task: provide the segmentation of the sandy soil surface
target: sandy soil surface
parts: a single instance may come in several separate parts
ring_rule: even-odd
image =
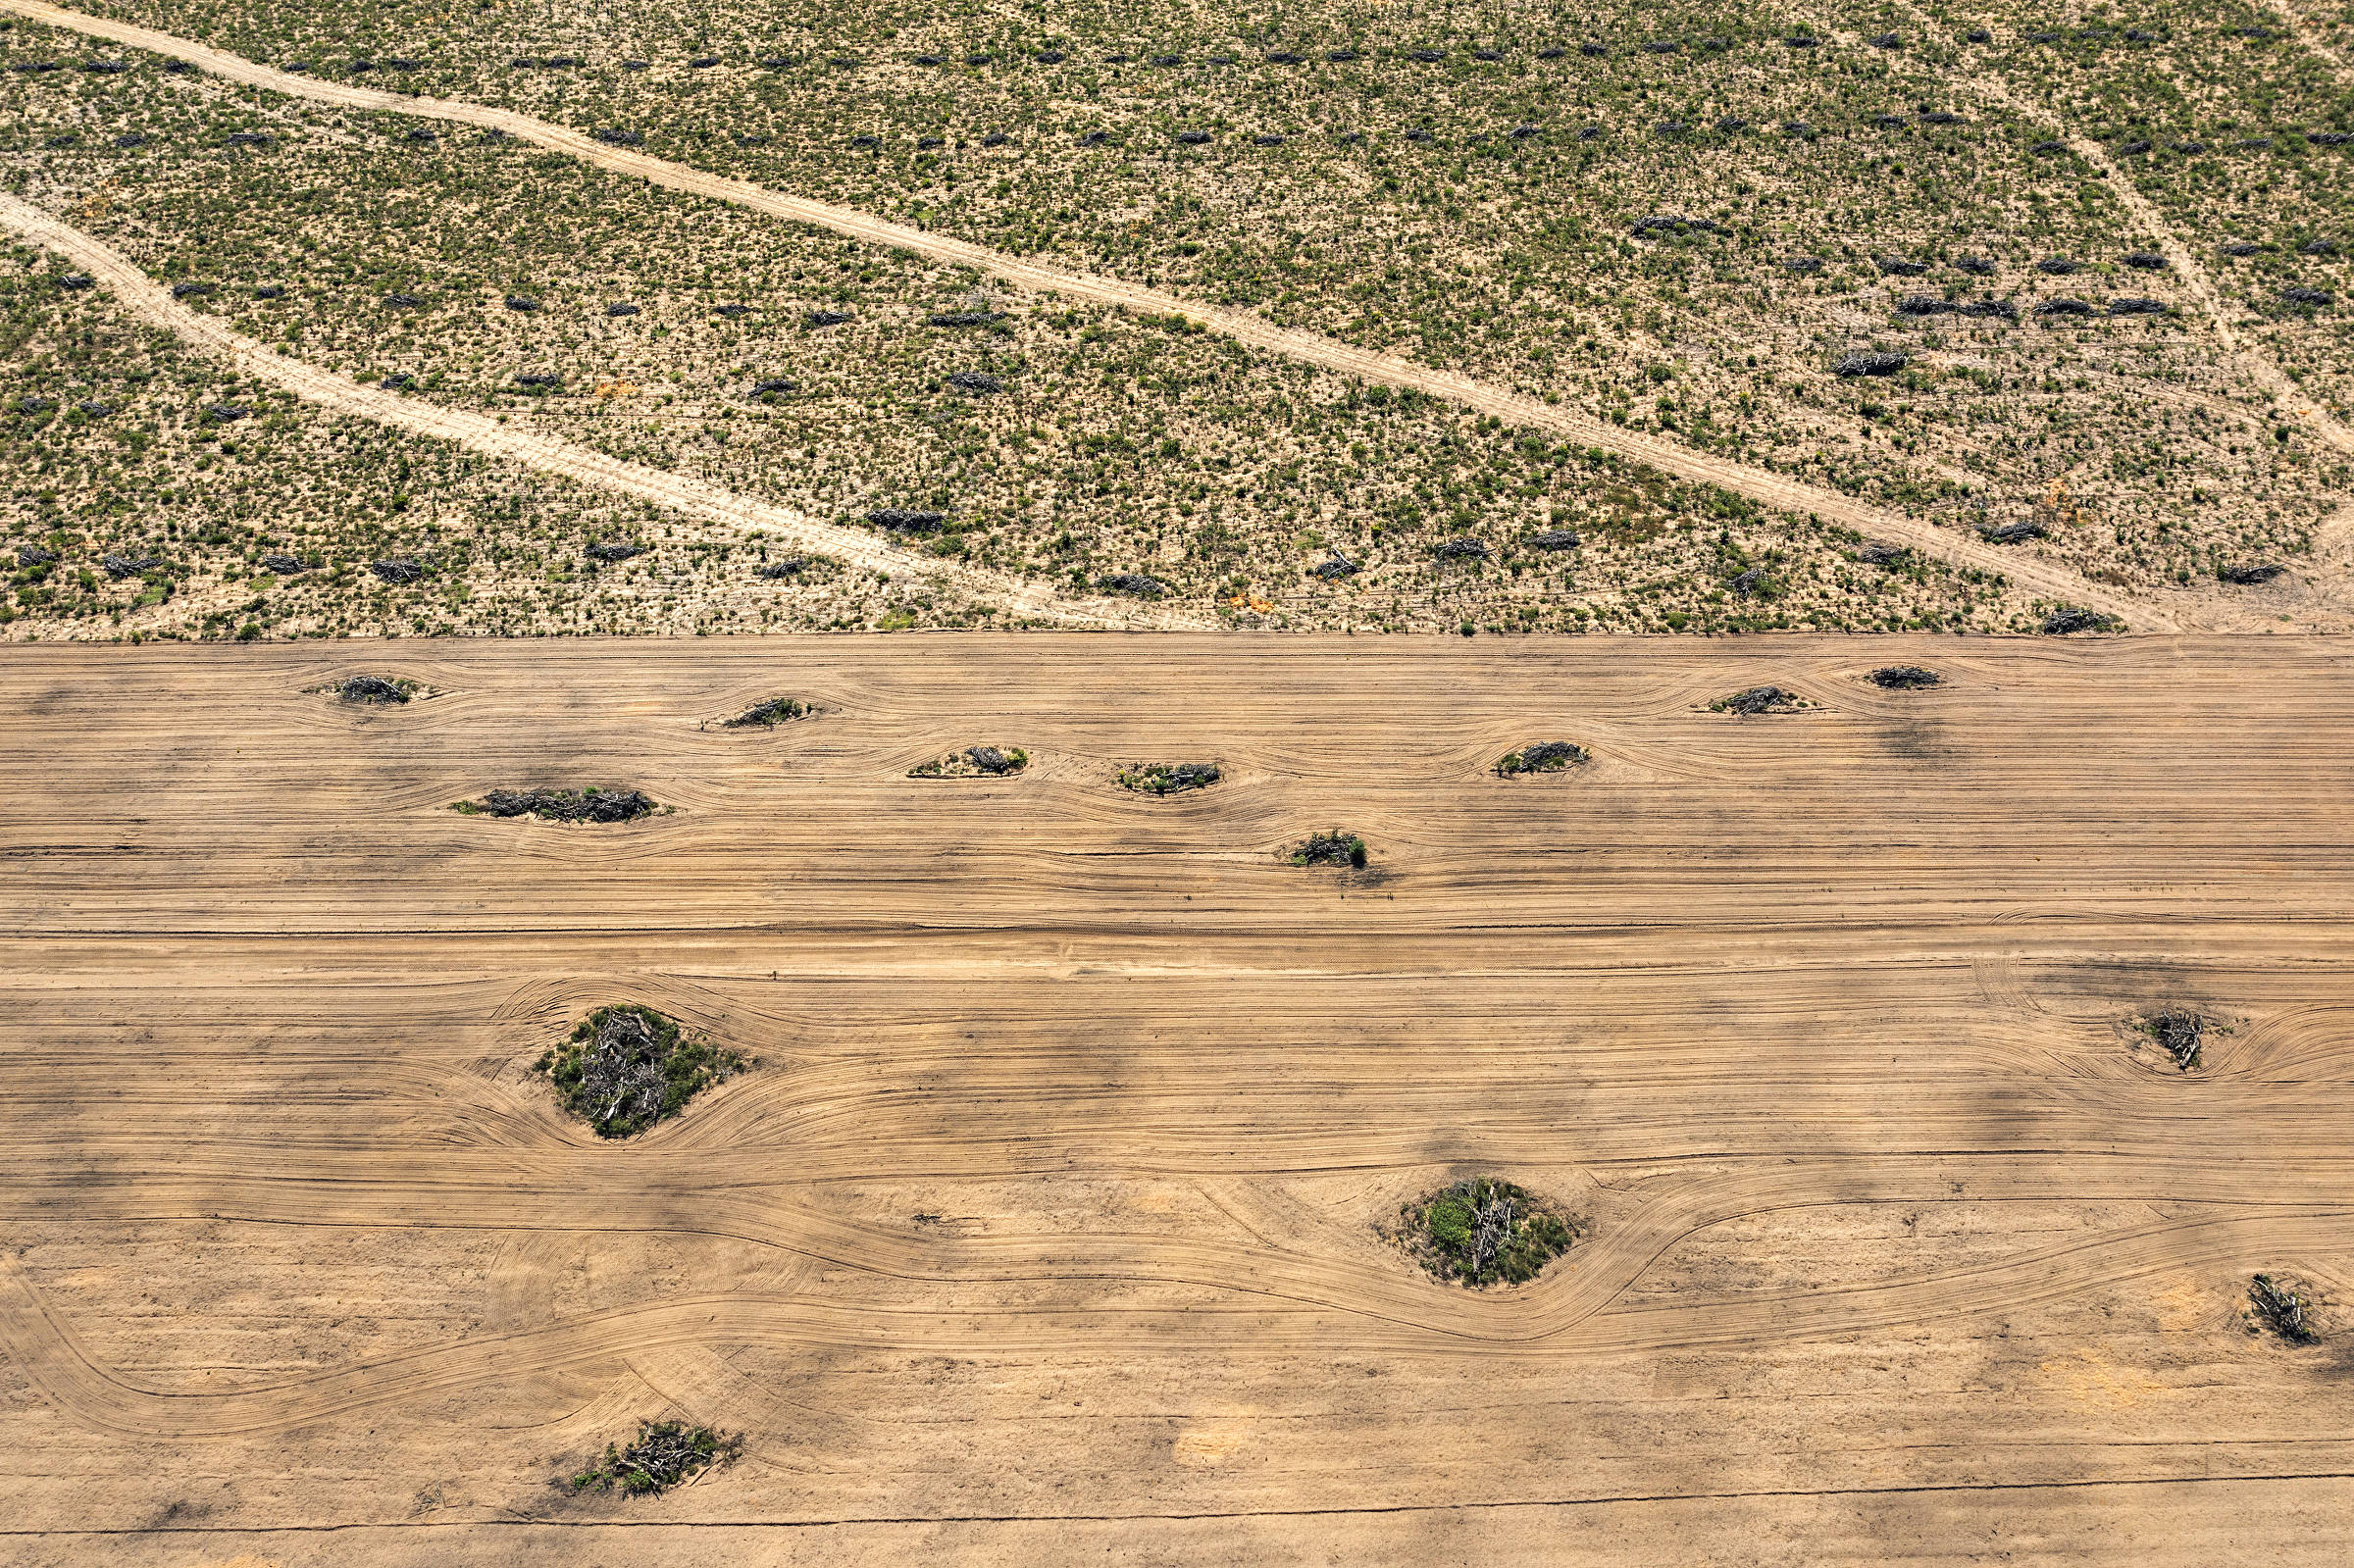
[[[1742,639],[1700,644],[1049,637],[10,650],[0,665],[0,852],[9,868],[4,1003],[22,1043],[0,1060],[0,1442],[15,1458],[0,1562],[157,1564],[1008,1561],[2342,1562],[2354,1540],[2354,1440],[2343,1415],[2353,1269],[2347,753],[2354,644],[2335,640]],[[649,1002],[760,1062],[639,1140],[603,1144],[558,1112],[531,1065],[591,1008]],[[1380,1231],[1407,1198],[1492,1172],[1589,1217],[1591,1233],[1534,1285],[1473,1292],[1424,1276]],[[743,1459],[663,1498],[571,1497],[551,1482],[664,1414],[744,1434]],[[633,825],[573,827],[456,814],[450,803],[502,784],[637,785],[675,810]],[[2295,1279],[2319,1301],[2320,1343],[2291,1346],[2248,1317],[2255,1271]],[[1009,780],[909,781],[914,763],[977,740],[1025,746],[1031,766]],[[1218,786],[1158,800],[1113,786],[1124,763],[1216,759]],[[2215,1021],[2201,1067],[2177,1072],[2135,1022],[2171,1004]],[[314,689],[361,669],[423,684],[407,706],[354,712]],[[1335,826],[1368,840],[1365,872],[1296,870],[1287,846]],[[1540,738],[1586,745],[1583,769],[1504,781],[1496,757]],[[825,711],[766,733],[702,727],[780,693]],[[1706,704],[1765,681],[1817,706],[1746,721]],[[1939,689],[1884,692],[1862,677],[1894,661],[1942,671]]]

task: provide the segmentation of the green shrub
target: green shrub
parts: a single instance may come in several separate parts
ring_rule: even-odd
[[[1431,1204],[1425,1214],[1425,1224],[1433,1240],[1449,1252],[1458,1253],[1471,1241],[1473,1210],[1470,1200],[1459,1194],[1450,1193]]]

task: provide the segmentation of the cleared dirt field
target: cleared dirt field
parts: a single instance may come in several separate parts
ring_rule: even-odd
[[[13,1457],[0,1561],[191,1564],[988,1561],[2341,1562],[2354,1552],[2354,1111],[2353,642],[2322,638],[2015,642],[1946,637],[1653,643],[1045,636],[729,642],[12,648],[0,662],[9,1052],[0,1057],[0,1446]],[[656,1005],[760,1063],[626,1145],[564,1119],[530,1066],[591,1008],[629,999]],[[1475,1292],[1430,1280],[1379,1233],[1407,1198],[1489,1172],[1590,1216],[1592,1232],[1534,1285]],[[661,1499],[571,1498],[550,1482],[663,1414],[745,1434],[743,1459]],[[459,815],[450,803],[501,785],[639,786],[675,812],[605,828]],[[2298,1280],[2319,1301],[2320,1342],[2294,1347],[2248,1319],[2255,1271]],[[1029,770],[1006,780],[910,781],[914,764],[979,741],[1027,748]],[[2172,1004],[2215,1020],[2201,1068],[2177,1073],[2135,1021]],[[1124,763],[1217,760],[1215,788],[1154,800],[1112,787]],[[432,696],[357,713],[310,690],[355,671],[418,681]],[[1366,872],[1295,870],[1288,846],[1335,826],[1368,840]],[[1585,768],[1502,781],[1498,756],[1546,738],[1589,747]],[[700,727],[774,694],[816,702],[820,717],[752,733]],[[1768,681],[1819,706],[1747,721],[1705,705]],[[1864,674],[1900,661],[1941,671],[1939,689],[1880,691]]]

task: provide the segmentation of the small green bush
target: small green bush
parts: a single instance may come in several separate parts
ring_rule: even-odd
[[[1472,1237],[1473,1208],[1469,1200],[1460,1194],[1451,1193],[1431,1203],[1425,1215],[1425,1224],[1433,1240],[1449,1252],[1458,1252],[1469,1243]]]

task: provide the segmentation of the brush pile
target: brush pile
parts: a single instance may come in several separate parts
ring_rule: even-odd
[[[686,1038],[678,1022],[649,1007],[628,1003],[599,1009],[579,1024],[567,1043],[542,1055],[536,1068],[549,1077],[565,1109],[583,1117],[601,1138],[627,1138],[676,1114],[694,1093],[731,1078],[749,1064],[737,1052],[720,1050],[706,1041]]]
[[[1527,745],[1499,759],[1494,770],[1499,777],[1512,777],[1525,774],[1559,772],[1590,761],[1590,753],[1584,748],[1565,741],[1545,741]]]

